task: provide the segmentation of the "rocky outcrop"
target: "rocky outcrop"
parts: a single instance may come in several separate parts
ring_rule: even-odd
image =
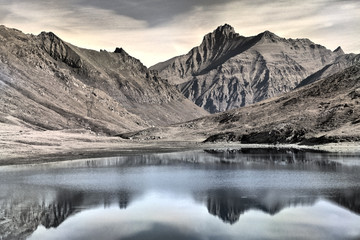
[[[77,68],[81,68],[82,66],[82,61],[80,56],[74,52],[71,48],[52,32],[46,33],[47,32],[43,32],[37,37],[41,40],[42,43],[41,47],[52,57],[56,60],[58,60],[62,61],[71,67]]]
[[[43,32],[37,36],[25,34],[17,30],[0,26],[0,102],[0,122],[6,122],[10,118],[15,118],[17,123],[37,129],[63,129],[86,128],[98,133],[115,134],[125,131],[137,130],[152,126],[160,126],[191,119],[208,114],[188,100],[173,86],[153,72],[148,69],[137,59],[132,57],[122,49],[118,48],[113,52],[88,50],[76,47],[62,40],[54,34]]]
[[[267,31],[251,37],[239,36],[230,25],[225,24],[205,36],[200,46],[193,48],[188,54],[174,58],[150,68],[159,71],[159,75],[177,86],[185,96],[211,113],[219,112],[244,106],[264,100],[292,90],[305,78],[326,66],[334,62],[337,57],[343,55],[341,48],[332,51],[307,39],[285,39]]]

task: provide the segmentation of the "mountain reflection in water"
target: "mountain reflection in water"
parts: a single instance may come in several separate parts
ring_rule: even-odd
[[[235,227],[240,229],[246,225],[241,219],[256,215],[258,224],[273,216],[301,209],[314,208],[309,212],[317,215],[317,210],[324,206],[347,216],[339,221],[347,222],[352,234],[346,237],[357,239],[360,235],[360,230],[352,229],[352,225],[360,224],[360,185],[359,166],[346,166],[347,159],[353,160],[358,156],[335,156],[330,154],[287,151],[283,152],[250,151],[227,151],[212,150],[204,152],[193,152],[145,155],[66,162],[33,166],[0,167],[0,232],[2,239],[48,239],[56,239],[56,235],[79,231],[76,227],[86,223],[90,235],[82,235],[74,239],[96,239],[96,224],[104,220],[107,227],[122,225],[131,228],[111,233],[98,231],[102,235],[124,239],[158,239],[167,237],[174,239],[193,239],[212,238],[205,230],[194,233],[191,226],[204,227],[201,222],[218,225],[220,219],[225,225],[218,228],[220,232],[228,227]],[[236,239],[247,234],[242,230],[242,235],[222,236],[222,239]],[[320,230],[332,233],[321,224]],[[302,229],[305,223],[297,224]],[[282,238],[275,234],[273,239]],[[216,224],[211,216],[216,216]],[[343,237],[339,234],[335,239]],[[307,225],[317,225],[311,222]],[[259,218],[259,213],[264,214]]]

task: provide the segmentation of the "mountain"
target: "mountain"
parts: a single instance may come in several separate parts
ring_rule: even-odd
[[[25,34],[18,30],[0,26],[0,123],[23,125],[38,129],[47,129],[54,130],[61,129],[86,128],[98,132],[113,134],[123,131],[138,130],[146,127],[164,125],[191,119],[208,114],[206,112],[185,98],[178,90],[156,74],[148,69],[138,60],[132,57],[121,48],[117,48],[114,52],[86,50],[72,45],[62,40],[53,33],[43,32],[37,36]]]
[[[138,139],[160,138],[164,141],[169,140],[179,140],[217,142],[225,141],[247,143],[297,143],[314,144],[344,141],[360,141],[360,64],[355,64],[349,68],[283,95],[254,104],[249,106],[220,113],[194,120],[162,128],[155,128],[149,129],[144,132],[134,132],[123,134],[123,137]]]
[[[343,56],[344,52],[340,48],[332,51],[307,39],[285,39],[267,31],[251,37],[240,36],[230,25],[226,24],[204,36],[202,43],[186,54],[155,65],[150,68],[158,71],[159,75],[178,87],[184,95],[195,103],[211,113],[219,112],[244,106],[264,100],[292,90],[304,79],[321,69],[325,66],[334,62],[339,56]]]
[[[298,88],[307,85],[316,81],[322,78],[329,76],[347,68],[357,63],[360,63],[360,54],[345,54],[336,58],[334,62],[330,64],[327,65],[318,71],[308,77],[300,82],[297,86],[296,88]],[[342,51],[340,47],[335,50],[343,52]]]

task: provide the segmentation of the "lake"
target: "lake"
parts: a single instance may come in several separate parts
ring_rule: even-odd
[[[258,149],[224,150],[223,149],[172,153],[148,154],[97,159],[91,159],[25,166],[0,166],[0,239],[127,239],[286,239],[360,239],[360,155],[352,154],[345,155],[294,150],[274,150]]]

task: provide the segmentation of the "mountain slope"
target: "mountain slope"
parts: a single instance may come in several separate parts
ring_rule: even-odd
[[[300,82],[297,86],[296,88],[302,87],[309,84],[314,82],[322,78],[329,76],[347,68],[355,64],[360,62],[360,54],[345,54],[336,58],[334,62],[325,66],[325,67],[316,72]],[[339,47],[336,51],[342,51]]]
[[[332,51],[307,39],[287,39],[279,37],[268,31],[249,37],[239,36],[230,25],[225,24],[205,36],[200,46],[193,48],[188,54],[174,58],[150,68],[158,71],[160,76],[167,79],[173,84],[177,85],[185,96],[211,113],[237,108],[276,96],[281,93],[287,92],[293,89],[305,78],[331,63],[338,57],[344,54],[341,50]]]
[[[158,126],[191,119],[207,114],[188,100],[175,88],[149,70],[138,60],[130,56],[122,48],[117,48],[114,53],[103,51],[98,52],[92,50],[82,49],[65,42],[52,33],[42,33],[37,36],[24,34],[17,30],[0,26],[0,102],[0,122],[24,125],[42,129],[88,128],[94,131],[114,134],[120,131],[140,129],[154,125]]]
[[[161,138],[164,142],[168,139],[176,140],[205,141],[209,142],[224,141],[231,141],[245,143],[322,143],[344,141],[360,141],[360,64],[355,65],[335,74],[293,91],[271,99],[239,109],[232,110],[191,121],[162,128],[152,128],[145,131],[124,134],[123,137],[138,139]]]

